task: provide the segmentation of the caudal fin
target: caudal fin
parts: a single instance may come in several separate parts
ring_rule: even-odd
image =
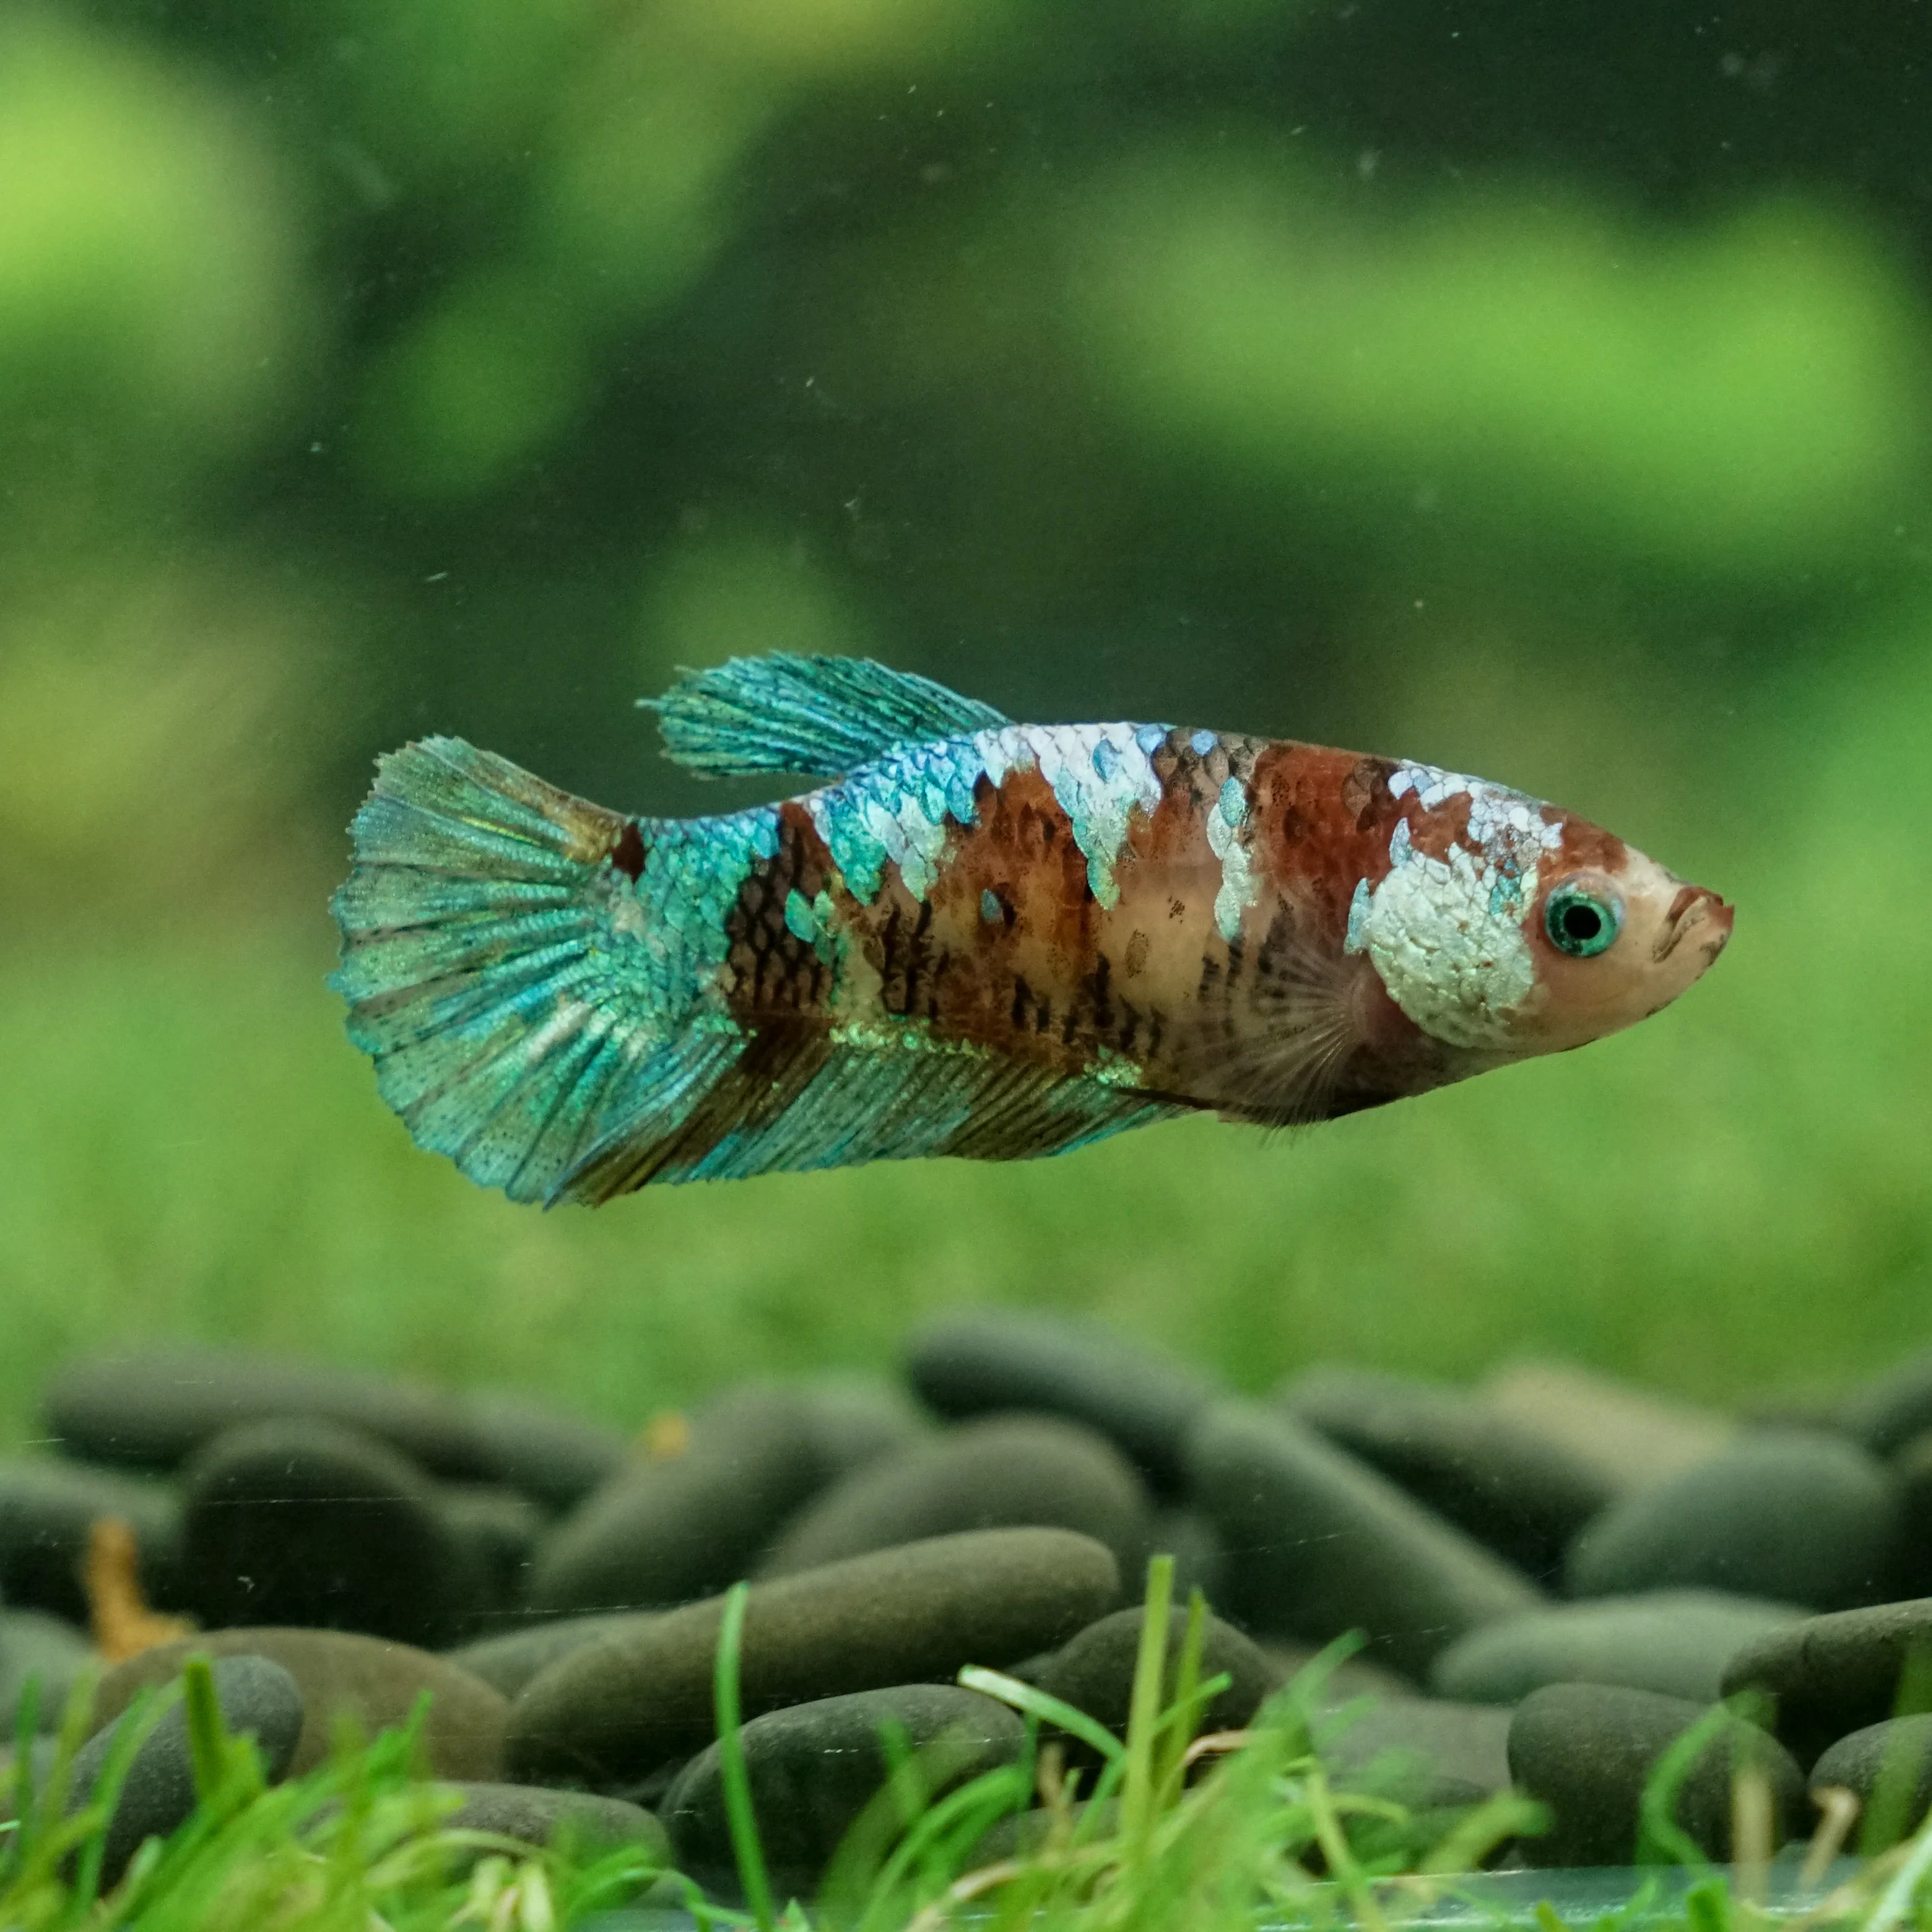
[[[419,1143],[514,1200],[594,1203],[649,1183],[730,1178],[934,1154],[1006,1160],[1056,1152],[1174,1111],[1170,1102],[1101,1078],[1060,1073],[868,1010],[843,1016],[836,1003],[776,1016],[730,1010],[723,986],[729,913],[742,884],[778,856],[777,814],[764,807],[706,820],[638,822],[584,802],[460,740],[436,736],[382,759],[374,790],[352,823],[355,866],[333,901],[344,954],[330,984],[348,1001],[350,1038],[374,1060],[380,1092]],[[774,673],[790,694],[762,724],[730,718],[763,686],[742,662],[667,698],[667,736],[712,769],[754,769],[754,758],[846,750],[943,716],[963,730],[984,708],[871,666],[841,688],[840,707],[868,685],[868,704],[823,715],[824,667],[792,660]]]
[[[607,1136],[614,1119],[634,1118],[645,1089],[665,1075],[664,1020],[612,961],[613,915],[634,870],[635,822],[566,794],[502,759],[451,737],[431,737],[380,760],[376,788],[352,824],[356,864],[332,904],[343,935],[343,962],[329,982],[350,1004],[349,1034],[375,1061],[380,1091],[421,1144],[449,1156],[469,1177],[520,1200],[550,1198],[583,1154]]]

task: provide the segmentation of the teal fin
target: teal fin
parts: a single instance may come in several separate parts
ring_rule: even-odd
[[[469,1178],[519,1200],[544,1199],[615,1121],[673,1119],[727,1068],[742,1043],[736,1038],[672,1036],[656,991],[627,964],[637,950],[622,944],[613,918],[632,883],[614,863],[633,822],[550,787],[508,762],[451,738],[431,738],[381,760],[376,788],[352,826],[356,863],[332,905],[343,933],[343,962],[329,982],[350,1004],[349,1034],[375,1060],[380,1090],[421,1145],[450,1156]]]
[[[835,1039],[822,1028],[769,1029],[752,1041],[741,1059],[668,1133],[658,1119],[618,1127],[561,1182],[559,1198],[596,1203],[648,1184],[820,1170],[879,1160],[946,1156],[989,1160],[1052,1156],[1189,1109],[1131,1090],[1012,1062],[992,1050],[944,1047],[914,1052],[897,1042],[868,1045]]]
[[[864,658],[776,654],[732,659],[717,668],[686,674],[662,698],[640,702],[657,712],[668,757],[705,776],[733,776],[769,772],[838,776],[877,758],[896,745],[964,735],[1010,722],[994,708],[952,692],[934,682]]]
[[[645,1184],[827,1168],[931,1154],[1004,1160],[1051,1154],[1181,1110],[1172,1102],[1109,1082],[1029,1066],[992,1049],[940,1040],[915,1022],[850,1028],[815,1016],[741,1024],[710,992],[692,932],[709,943],[722,933],[722,916],[704,892],[738,875],[766,810],[712,821],[639,823],[581,801],[459,740],[434,737],[386,758],[352,829],[356,864],[332,903],[343,935],[342,962],[330,982],[348,1003],[350,1036],[374,1060],[380,1092],[422,1146],[448,1156],[472,1179],[519,1201],[596,1202]],[[680,870],[683,857],[711,851],[736,826],[728,866]]]

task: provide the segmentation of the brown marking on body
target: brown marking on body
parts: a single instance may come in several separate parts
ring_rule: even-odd
[[[1625,870],[1629,850],[1624,841],[1586,820],[1564,814],[1562,818],[1562,839],[1555,854],[1544,861],[1544,869],[1550,877],[1580,870],[1594,870],[1616,877]]]
[[[925,1022],[938,1037],[993,1046],[1060,1072],[1081,1072],[1092,1059],[1079,992],[1095,972],[1097,905],[1088,886],[1085,861],[1052,788],[1034,767],[1016,767],[999,787],[982,777],[976,790],[976,822],[952,827],[933,884],[923,901],[914,898],[895,864],[884,867],[880,893],[868,907],[842,902],[842,915],[880,978],[881,1006],[887,1013]],[[1000,910],[996,920],[985,917],[982,897],[990,892]]]
[[[634,884],[640,876],[646,856],[639,824],[634,818],[626,820],[609,854],[610,863]]]
[[[1402,808],[1387,788],[1392,767],[1386,761],[1315,746],[1282,741],[1268,746],[1256,759],[1251,784],[1258,827],[1253,847],[1264,890],[1294,908],[1300,920],[1312,921],[1339,952],[1345,935],[1349,902],[1360,879],[1376,884],[1388,872],[1389,840]]]
[[[830,855],[801,803],[789,800],[778,808],[778,850],[748,874],[726,918],[728,999],[734,1016],[752,1026],[776,1018],[816,1016],[824,1011],[831,992],[831,973],[811,942],[799,938],[785,922],[788,894],[795,889],[809,903],[824,889],[831,868]]]

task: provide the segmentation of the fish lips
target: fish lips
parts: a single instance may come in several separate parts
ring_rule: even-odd
[[[1663,929],[1652,947],[1652,962],[1661,964],[1688,938],[1696,934],[1707,967],[1724,949],[1732,933],[1735,910],[1711,890],[1688,884],[1680,889],[1667,911]]]

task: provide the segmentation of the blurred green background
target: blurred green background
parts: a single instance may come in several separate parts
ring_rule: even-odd
[[[0,16],[0,1413],[16,1430],[52,1360],[154,1335],[259,1341],[455,1381],[516,1380],[621,1420],[746,1372],[881,1360],[922,1310],[972,1298],[1091,1311],[1253,1384],[1322,1354],[1466,1374],[1517,1350],[1560,1351],[1718,1402],[1836,1382],[1932,1338],[1932,903],[1920,790],[1932,743],[1932,152],[1922,20],[1876,0],[1696,10],[1389,0],[13,0]],[[928,1164],[648,1192],[594,1214],[512,1209],[407,1145],[322,989],[345,824],[376,752],[428,728],[460,732],[612,805],[677,812],[739,796],[674,773],[634,704],[679,665],[769,647],[874,652],[1035,718],[1166,718],[1410,754],[1510,781],[1598,818],[1741,908],[1722,967],[1667,1015],[1592,1049],[1287,1140],[1190,1122],[1039,1166]]]

